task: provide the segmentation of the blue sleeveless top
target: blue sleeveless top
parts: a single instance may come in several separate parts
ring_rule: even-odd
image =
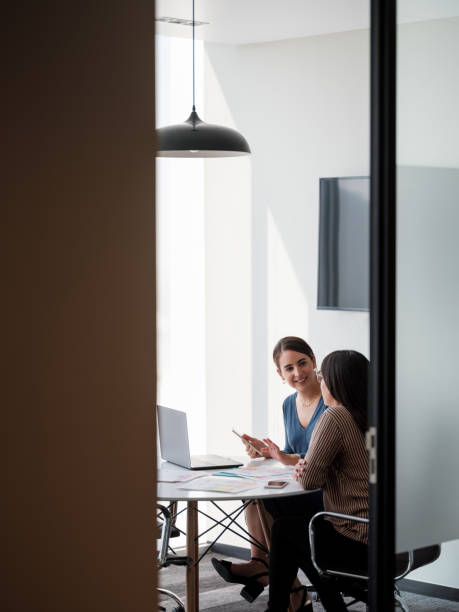
[[[283,405],[283,412],[285,431],[285,443],[284,452],[290,454],[299,454],[302,458],[307,452],[315,425],[326,408],[322,397],[321,397],[311,418],[306,428],[302,426],[298,418],[296,403],[297,391],[284,400]]]

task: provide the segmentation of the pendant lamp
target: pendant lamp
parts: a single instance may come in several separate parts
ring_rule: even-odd
[[[156,153],[157,157],[180,157],[184,158],[199,157],[199,158],[240,156],[250,154],[250,148],[245,138],[236,130],[222,126],[206,123],[199,118],[195,108],[195,21],[194,0],[192,0],[192,36],[193,98],[192,112],[184,123],[159,128],[156,132],[157,136],[158,149]]]

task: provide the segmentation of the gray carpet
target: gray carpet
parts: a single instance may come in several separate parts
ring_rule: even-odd
[[[258,612],[266,610],[268,597],[267,588],[251,605],[239,595],[242,585],[229,584],[217,575],[210,562],[211,556],[223,557],[221,554],[210,553],[201,561],[199,578],[200,600],[200,610],[227,612]],[[427,597],[421,595],[409,593],[402,593],[405,601],[408,605],[411,612],[459,612],[459,603]],[[160,585],[174,592],[185,600],[185,568],[171,566],[160,570],[159,575]],[[353,612],[365,611],[365,606],[361,604],[355,604],[349,609]],[[175,604],[161,598],[162,604],[168,611],[173,609]],[[314,604],[314,612],[324,612],[323,608],[318,602]],[[239,562],[241,560],[225,557],[229,560]],[[178,550],[178,554],[184,554]]]

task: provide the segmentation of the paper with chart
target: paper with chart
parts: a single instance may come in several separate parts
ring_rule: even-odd
[[[198,491],[206,491],[230,493],[239,493],[247,490],[256,487],[257,483],[246,479],[242,480],[236,479],[237,478],[232,479],[225,477],[220,478],[212,476],[207,476],[180,487],[180,489]]]
[[[187,482],[202,477],[203,475],[198,473],[198,474],[192,472],[181,470],[163,470],[160,472],[158,472],[158,477],[157,482],[164,483],[170,483]]]
[[[213,474],[216,476],[232,476],[232,477],[265,481],[281,478],[285,480],[289,480],[293,479],[293,474],[294,466],[285,466],[281,464],[274,466],[263,463],[259,463],[257,464],[249,465],[233,469],[226,470]]]

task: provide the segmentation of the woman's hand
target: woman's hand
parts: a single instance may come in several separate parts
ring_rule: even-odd
[[[274,443],[273,441],[268,438],[262,439],[266,444],[267,449],[269,454],[265,455],[274,459],[284,464],[285,455],[287,454],[280,450],[279,446]]]
[[[305,470],[306,463],[305,459],[300,459],[295,466],[294,469],[293,475],[296,481],[300,480]]]
[[[261,453],[263,457],[267,457],[267,448],[264,443],[260,440],[256,438],[250,436],[246,434],[242,434],[243,443],[245,441],[250,443],[254,447]],[[250,458],[256,458],[260,456],[254,449],[249,446],[249,444],[245,444],[246,451]]]

